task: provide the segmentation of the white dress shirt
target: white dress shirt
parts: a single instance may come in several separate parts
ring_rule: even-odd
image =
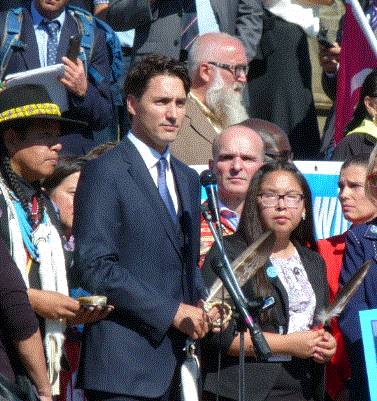
[[[135,146],[139,152],[149,171],[157,188],[158,177],[158,173],[157,166],[159,160],[162,156],[166,158],[167,162],[166,180],[169,191],[172,198],[175,210],[178,214],[178,194],[175,183],[173,172],[170,163],[170,148],[168,147],[165,153],[162,155],[152,148],[147,145],[139,139],[130,131],[128,134],[128,137]]]

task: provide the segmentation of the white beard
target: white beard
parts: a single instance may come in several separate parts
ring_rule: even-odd
[[[206,102],[207,106],[214,114],[219,121],[223,129],[235,124],[237,124],[249,118],[246,109],[242,103],[242,92],[245,85],[236,81],[231,89],[225,88],[224,82],[218,71],[212,85],[206,92]]]

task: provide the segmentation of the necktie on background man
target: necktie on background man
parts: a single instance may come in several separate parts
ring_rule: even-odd
[[[166,179],[166,174],[167,160],[165,157],[161,157],[158,162],[157,166],[158,174],[158,178],[157,183],[159,192],[165,204],[172,219],[175,224],[177,223],[177,216],[172,198],[168,189]]]
[[[182,18],[181,49],[187,52],[189,51],[192,45],[195,40],[199,35],[198,19],[197,15],[196,4],[195,0],[181,0],[183,12]]]
[[[58,45],[58,33],[60,28],[60,24],[59,21],[53,20],[55,21],[45,20],[44,19],[43,24],[45,27],[48,34],[47,49],[47,65],[51,65],[55,64]]]

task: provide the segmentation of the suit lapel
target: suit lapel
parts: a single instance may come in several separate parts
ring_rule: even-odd
[[[281,296],[283,301],[282,303],[282,307],[284,315],[286,322],[286,326],[288,330],[289,316],[289,301],[288,294],[283,284],[278,277],[279,276],[272,276],[274,277],[269,277],[270,283],[274,286],[276,290]],[[272,266],[271,262],[270,265]]]
[[[31,15],[27,10],[24,10],[23,15],[23,20],[21,32],[20,39],[26,46],[26,50],[19,52],[24,61],[27,70],[31,69],[40,68],[40,64],[38,47]]]
[[[213,11],[215,15],[216,18],[220,13],[217,11],[220,9],[218,8],[223,6],[221,1],[210,0],[210,4]]]
[[[78,32],[77,24],[76,23],[72,16],[67,11],[64,23],[61,32],[58,46],[57,51],[56,59],[56,63],[62,63],[61,58],[66,55],[67,50],[69,46],[69,41],[70,37]]]
[[[216,131],[214,129],[205,116],[197,106],[193,100],[189,99],[186,112],[186,118],[190,121],[190,125],[197,133],[200,136],[208,142],[212,144],[217,135]]]
[[[193,200],[194,198],[190,190],[191,186],[186,172],[174,157],[171,157],[171,165],[173,170],[176,186],[181,207],[181,214],[180,221],[183,237],[183,243],[181,242],[183,257],[183,264],[186,274],[186,279],[182,282],[184,290],[183,291],[185,302],[194,303],[196,298],[195,291],[196,286],[194,269],[192,268],[197,262],[194,255],[195,237],[193,220],[194,209]]]
[[[177,188],[180,205],[182,210],[182,214],[189,211],[191,214],[191,206],[189,201],[190,199],[189,184],[187,179],[187,175],[182,171],[175,158],[171,156],[171,166],[173,170],[175,182]]]
[[[128,164],[128,172],[149,203],[152,211],[158,216],[169,238],[178,253],[182,258],[181,250],[177,240],[177,233],[176,228],[163,201],[153,180],[151,175],[146,166],[140,154],[131,142],[126,137],[120,145],[124,151],[125,160]]]
[[[321,274],[316,270],[318,269],[313,268],[313,265],[309,259],[302,253],[299,245],[295,244],[297,250],[306,272],[308,277],[308,279],[316,296],[316,306],[314,314],[314,321],[319,311],[324,307],[324,306],[319,298],[317,294],[320,294],[324,292],[324,287],[323,278]]]

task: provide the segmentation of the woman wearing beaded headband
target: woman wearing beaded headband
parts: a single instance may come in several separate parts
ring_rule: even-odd
[[[58,379],[66,319],[74,323],[97,320],[106,314],[100,309],[81,309],[78,301],[69,296],[67,277],[60,225],[59,221],[51,202],[41,189],[41,180],[52,174],[58,159],[58,153],[61,148],[58,137],[62,133],[66,133],[71,127],[83,125],[82,123],[62,118],[58,106],[53,104],[45,88],[39,85],[26,84],[13,87],[0,92],[0,150],[1,154],[0,165],[0,235],[7,246],[28,288],[28,296],[33,309],[41,319],[50,379],[53,385],[53,393],[58,394],[59,383]]]

